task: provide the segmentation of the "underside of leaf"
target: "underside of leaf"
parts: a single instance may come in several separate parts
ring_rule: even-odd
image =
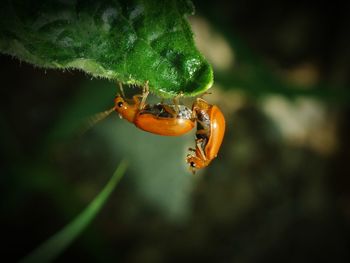
[[[75,1],[71,0],[39,0],[35,1],[15,0],[5,0],[0,3],[0,52],[12,55],[40,67],[66,69],[73,68],[82,70],[96,77],[106,78],[126,84],[144,85],[148,80],[151,92],[163,97],[172,97],[182,92],[186,96],[193,96],[203,92],[212,86],[213,80],[212,68],[195,47],[191,30],[185,16],[193,13],[193,7],[191,1],[181,0],[172,0],[166,1],[146,0],[140,1],[102,0],[98,1],[88,0]]]

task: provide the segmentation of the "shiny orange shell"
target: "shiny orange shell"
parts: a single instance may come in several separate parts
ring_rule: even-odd
[[[193,129],[195,124],[192,120],[180,118],[172,118],[158,117],[152,114],[138,114],[134,120],[134,124],[139,128],[145,131],[160,135],[167,136],[177,136],[182,135],[188,132]]]
[[[213,105],[209,113],[211,126],[210,124],[210,135],[209,140],[204,150],[207,159],[211,160],[214,159],[217,155],[221,146],[224,137],[225,129],[225,119],[222,113],[218,107],[214,105]]]
[[[201,100],[197,104],[201,110],[206,110],[210,120],[210,132],[209,139],[204,149],[198,148],[202,146],[196,145],[195,156],[191,155],[187,156],[187,162],[194,168],[191,168],[193,173],[195,172],[195,169],[200,169],[208,166],[212,160],[216,157],[218,153],[222,143],[225,131],[225,119],[222,113],[218,107],[214,105],[207,104],[205,101]],[[202,156],[202,149],[203,153],[206,156]]]

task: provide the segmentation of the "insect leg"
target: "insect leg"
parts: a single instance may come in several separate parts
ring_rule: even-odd
[[[141,103],[140,102],[139,108],[140,110],[144,108],[146,100],[149,94],[149,90],[148,81],[146,81],[144,88],[143,86],[143,91]]]

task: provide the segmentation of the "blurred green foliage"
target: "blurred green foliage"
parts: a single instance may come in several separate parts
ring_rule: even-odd
[[[109,181],[94,200],[90,203],[88,207],[81,212],[78,216],[62,229],[47,240],[31,253],[23,259],[22,258],[21,262],[25,263],[35,262],[33,263],[42,262],[51,262],[55,260],[61,253],[65,251],[68,246],[85,230],[90,223],[96,216],[115,188],[118,184],[121,178],[124,174],[127,167],[127,163],[124,159],[120,164]]]

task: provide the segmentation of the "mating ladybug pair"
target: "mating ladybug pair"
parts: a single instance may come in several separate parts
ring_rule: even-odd
[[[190,167],[193,173],[198,169],[206,167],[217,155],[223,139],[225,130],[225,120],[223,115],[219,108],[215,105],[211,105],[201,98],[197,98],[192,106],[192,110],[183,105],[178,105],[176,98],[174,106],[161,103],[152,105],[146,103],[146,99],[149,93],[147,82],[142,95],[134,95],[132,99],[127,99],[120,95],[116,96],[114,110],[123,118],[134,124],[139,128],[145,131],[156,134],[166,136],[180,136],[192,130],[197,122],[196,140],[196,148],[188,148],[195,154],[188,154],[186,160]]]

